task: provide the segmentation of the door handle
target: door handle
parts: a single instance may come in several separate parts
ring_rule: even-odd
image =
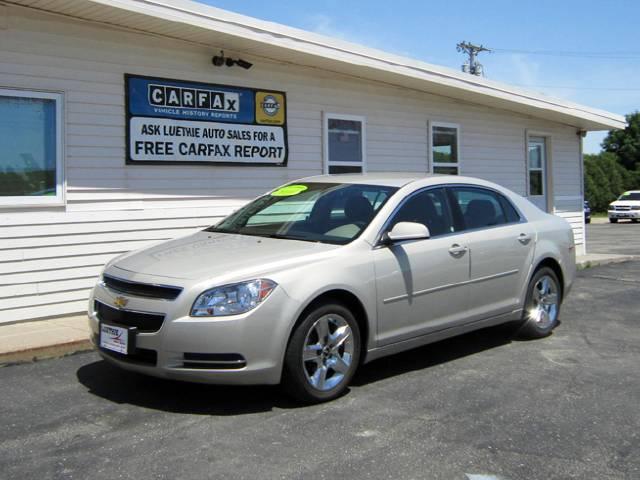
[[[460,244],[454,243],[448,250],[451,255],[455,257],[460,257],[464,255],[467,251],[469,247],[458,245]]]
[[[527,234],[523,233],[521,233],[517,238],[520,243],[524,245],[527,245],[530,241],[531,240],[531,236]]]

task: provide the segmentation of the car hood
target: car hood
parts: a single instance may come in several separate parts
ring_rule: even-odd
[[[613,202],[612,201],[611,205],[616,206],[640,206],[640,201],[636,200],[617,200]]]
[[[290,267],[301,262],[312,262],[317,255],[323,256],[341,247],[336,245],[302,241],[208,232],[203,231],[195,234],[158,244],[154,246],[126,254],[119,258],[110,266],[138,274],[182,279],[201,280],[214,277],[241,276],[255,272],[265,272]]]

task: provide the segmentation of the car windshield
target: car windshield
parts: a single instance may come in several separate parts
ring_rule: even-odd
[[[618,199],[618,200],[629,201],[640,201],[640,192],[624,192]]]
[[[385,186],[332,183],[310,183],[289,184],[255,200],[229,216],[214,226],[207,228],[206,231],[299,240],[337,244],[346,244],[358,237],[397,188]]]

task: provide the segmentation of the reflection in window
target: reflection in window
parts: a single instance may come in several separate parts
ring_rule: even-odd
[[[19,96],[12,96],[10,91],[2,90],[0,94],[0,197],[10,197],[14,199],[22,197],[33,197],[36,202],[41,198],[55,198],[58,190],[57,165],[58,161],[57,102],[56,98],[42,98],[35,92],[33,97],[25,96],[21,91]]]
[[[529,195],[534,196],[539,196],[544,195],[544,183],[545,145],[545,138],[532,137],[529,142],[528,166],[529,174]]]
[[[394,217],[391,222],[391,227],[400,222],[413,222],[425,225],[429,230],[431,237],[450,233],[454,231],[452,220],[447,204],[444,190],[440,188],[435,189],[430,189],[417,193],[412,196],[403,204]]]
[[[336,174],[341,173],[359,173],[364,171],[364,119],[360,117],[356,117],[327,114],[325,123],[327,142],[327,166],[328,173]]]
[[[433,173],[453,175],[457,175],[459,172],[458,133],[458,127],[453,125],[446,125],[433,124],[431,128]]]

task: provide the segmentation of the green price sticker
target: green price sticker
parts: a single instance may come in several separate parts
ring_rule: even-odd
[[[306,185],[296,184],[285,186],[276,190],[271,193],[271,196],[283,197],[286,196],[293,196],[301,193],[307,190],[308,188]]]

